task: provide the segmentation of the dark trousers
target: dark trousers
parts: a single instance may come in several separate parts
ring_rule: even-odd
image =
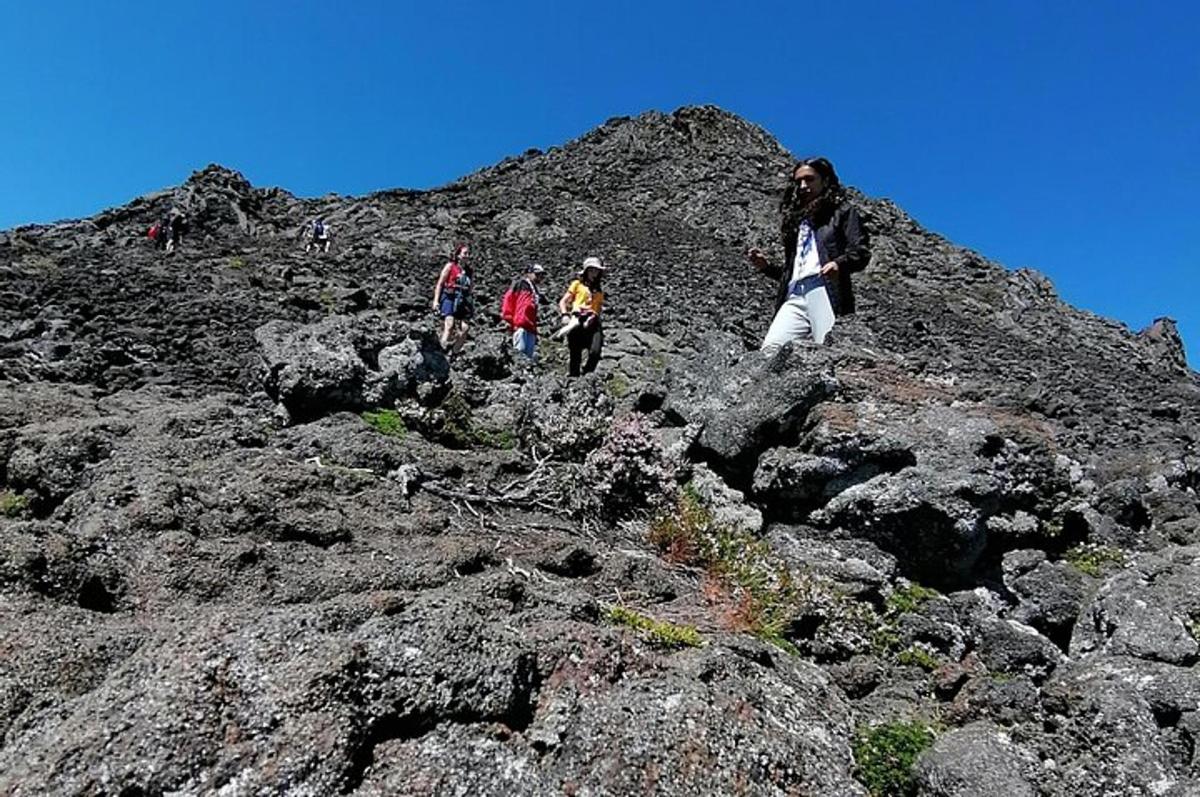
[[[594,371],[600,359],[603,340],[603,333],[598,320],[593,326],[579,326],[567,334],[567,343],[569,355],[569,376],[579,376],[581,372],[580,368],[583,352],[588,351],[587,360],[582,369],[582,373],[586,374]]]

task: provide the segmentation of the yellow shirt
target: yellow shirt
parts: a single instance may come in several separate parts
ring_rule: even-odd
[[[599,314],[604,301],[604,292],[599,290],[593,291],[576,278],[568,287],[567,292],[570,296],[570,309],[572,314],[582,310],[589,310],[595,314]]]

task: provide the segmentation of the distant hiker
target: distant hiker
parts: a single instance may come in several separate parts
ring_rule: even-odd
[[[183,237],[187,229],[187,220],[185,215],[182,211],[173,210],[164,225],[166,231],[165,250],[167,254],[172,254],[182,243]]]
[[[468,323],[474,316],[473,279],[473,269],[467,262],[470,248],[465,244],[457,244],[450,260],[441,271],[435,286],[433,298],[433,308],[444,319],[440,342],[443,348],[456,354],[465,343],[469,327]]]
[[[331,244],[332,232],[330,225],[321,218],[315,218],[305,227],[305,254],[314,249],[318,252],[328,252]]]
[[[512,331],[513,351],[520,353],[530,362],[534,361],[538,332],[538,306],[541,298],[538,286],[544,277],[544,268],[536,263],[528,266],[523,274],[515,279],[502,298],[501,317]]]
[[[783,265],[772,264],[759,248],[750,248],[748,257],[755,268],[778,281],[776,313],[762,345],[763,350],[774,350],[791,341],[807,338],[822,344],[838,316],[851,315],[855,309],[850,275],[865,268],[870,257],[868,236],[861,224],[858,212],[847,200],[832,164],[824,157],[801,160],[795,166],[781,204],[782,223],[781,227],[785,256]]]
[[[603,341],[603,333],[600,316],[605,297],[602,288],[602,278],[606,268],[599,257],[590,256],[584,259],[580,273],[570,284],[559,302],[559,310],[562,315],[563,326],[554,337],[566,336],[569,355],[569,375],[575,377],[581,374],[580,364],[583,352],[588,351],[587,360],[582,369],[585,374],[594,371],[600,359]]]

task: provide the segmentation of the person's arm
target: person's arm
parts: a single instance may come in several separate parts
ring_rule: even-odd
[[[562,315],[568,315],[570,312],[570,304],[573,298],[573,291],[570,285],[560,300],[558,304],[559,313]]]
[[[451,264],[447,263],[442,270],[436,283],[433,294],[433,300],[432,304],[434,309],[438,309],[440,303],[442,291],[445,283],[448,278]]]
[[[841,233],[845,244],[845,250],[833,261],[838,263],[839,269],[849,273],[853,273],[863,270],[867,265],[870,259],[870,249],[869,236],[862,224],[858,210],[852,206],[847,206],[840,220]]]
[[[771,262],[763,251],[757,247],[753,247],[748,252],[748,256],[753,266],[761,273],[775,280],[779,279],[781,272],[781,267]]]

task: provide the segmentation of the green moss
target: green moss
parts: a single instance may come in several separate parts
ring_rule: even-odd
[[[885,610],[888,615],[897,616],[914,612],[926,602],[937,597],[939,593],[933,590],[914,583],[907,586],[895,589],[885,600]]]
[[[606,613],[607,619],[614,624],[630,628],[645,634],[652,643],[665,648],[698,647],[702,645],[703,640],[696,628],[692,626],[678,625],[654,619],[622,606],[611,606]]]
[[[229,259],[228,264],[229,268],[237,270],[245,269],[246,264],[245,260],[239,256],[234,256]]]
[[[608,377],[605,382],[605,388],[609,395],[616,399],[622,399],[629,395],[631,387],[628,377],[623,373],[619,371],[614,371]]]
[[[1065,561],[1084,574],[1094,577],[1099,577],[1110,568],[1124,564],[1126,560],[1124,552],[1117,548],[1102,545],[1080,544],[1068,550],[1064,556]]]
[[[514,431],[506,428],[489,428],[478,425],[474,422],[472,408],[459,392],[451,392],[440,405],[441,421],[440,434],[444,443],[456,448],[467,448],[482,447],[505,450],[515,449],[519,441]]]
[[[897,663],[907,666],[916,666],[929,672],[937,670],[941,665],[941,661],[935,656],[924,648],[913,646],[899,653],[896,657]]]
[[[459,392],[451,392],[441,404],[440,409],[443,415],[442,434],[451,445],[463,448],[469,447],[474,441],[472,425],[472,409]]]
[[[396,410],[385,409],[383,410],[363,412],[360,417],[371,427],[381,434],[403,439],[407,431],[404,421]]]
[[[1184,623],[1185,627],[1195,640],[1200,641],[1200,617],[1193,617],[1185,620]]]
[[[871,649],[874,654],[880,656],[888,655],[899,647],[901,642],[900,638],[894,627],[890,624],[883,624],[875,629],[871,637]]]
[[[906,797],[915,793],[915,784],[912,769],[919,755],[933,743],[935,735],[931,727],[919,721],[893,723],[861,728],[856,732],[853,748],[856,767],[855,775],[868,789],[872,797]]]
[[[23,495],[5,490],[7,491],[0,491],[0,516],[11,517],[18,517],[25,514],[29,506],[29,500]]]
[[[507,429],[474,429],[471,436],[474,442],[489,448],[505,450],[511,450],[517,447],[517,439],[513,432]]]

